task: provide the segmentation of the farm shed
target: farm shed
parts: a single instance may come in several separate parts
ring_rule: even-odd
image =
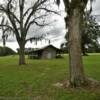
[[[46,46],[42,48],[34,50],[29,52],[29,58],[33,58],[46,59],[52,59],[58,57],[56,56],[60,56],[61,52],[61,50],[57,48],[52,45],[48,45],[50,46]]]

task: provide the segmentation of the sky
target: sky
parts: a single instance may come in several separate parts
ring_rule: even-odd
[[[52,44],[57,47],[59,48],[61,43],[65,41],[64,38],[66,32],[65,28],[64,17],[65,16],[63,3],[62,2],[60,6],[59,9],[57,5],[54,9],[56,9],[56,8],[62,11],[61,14],[62,15],[54,15],[53,13],[52,17],[51,15],[49,19],[51,23],[50,25],[45,27],[41,29],[42,28],[39,28],[35,27],[37,28],[33,30],[33,27],[31,27],[28,33],[27,38],[31,36],[33,36],[39,34],[47,34],[48,32],[48,35],[44,38],[49,39],[50,39],[51,43]],[[7,46],[11,48],[16,51],[16,47],[17,48],[19,47],[16,41],[15,36],[9,36],[7,40],[6,45]],[[43,40],[43,41],[38,42],[37,46],[34,42],[32,43],[28,42],[25,46],[27,49],[28,47],[35,48],[40,48],[46,45],[48,45],[48,41]],[[0,44],[2,47],[2,34],[0,34]],[[33,34],[34,33],[36,34]]]
[[[40,32],[43,33],[48,33],[50,34],[46,36],[46,38],[51,40],[51,44],[59,48],[62,42],[63,43],[65,41],[64,37],[66,32],[64,19],[65,13],[63,12],[64,8],[63,3],[62,3],[59,8],[59,10],[62,10],[61,16],[57,15],[53,15],[52,18],[49,19],[56,20],[56,21],[51,24],[52,25],[46,27],[42,29],[37,29],[35,30],[36,34],[39,34]],[[100,16],[97,16],[98,15],[100,15],[100,7],[99,3],[100,5],[100,0],[96,0],[93,4],[93,11],[92,13],[94,16],[95,14],[97,19],[98,24],[99,22],[100,24]],[[17,50],[15,49],[19,47],[16,41],[15,36],[9,36],[7,41],[6,46],[10,47],[11,48],[16,51]],[[50,45],[47,43],[49,42],[44,40],[39,42],[38,42],[37,46],[34,42],[32,43],[28,42],[25,46],[27,49],[28,47],[35,48],[40,48],[46,45]],[[1,38],[2,36],[0,35],[0,46],[2,46],[2,38]],[[31,35],[31,32],[30,33]]]
[[[100,0],[95,0],[95,2],[93,4],[93,10],[92,14],[95,15],[96,15],[97,22],[100,24]]]

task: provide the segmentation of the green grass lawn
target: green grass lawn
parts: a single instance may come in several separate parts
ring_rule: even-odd
[[[8,57],[1,57],[0,60],[0,100],[100,100],[100,90],[98,89],[85,89],[81,88],[73,89],[69,89],[62,87],[57,87],[53,85],[57,83],[57,82],[65,80],[68,78],[68,56],[66,56],[62,59],[43,60],[30,60],[26,58],[27,60],[27,65],[23,66],[18,66],[18,57],[16,56],[10,56]],[[84,58],[85,74],[86,72],[87,77],[91,77],[97,80],[100,80],[100,55],[95,54],[93,55],[92,55],[85,57]]]

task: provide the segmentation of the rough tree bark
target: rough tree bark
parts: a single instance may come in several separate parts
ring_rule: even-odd
[[[88,1],[90,1],[91,5],[90,3],[90,12],[92,9],[92,7],[91,3],[92,5],[93,0],[63,0],[64,1],[65,9],[67,16],[65,19],[66,25],[67,30],[68,28],[68,37],[69,41],[68,39],[69,45],[69,62],[70,78],[70,85],[75,87],[85,85],[87,83],[86,80],[84,72],[83,64],[82,59],[81,40],[81,36],[83,17],[84,11],[87,5]],[[56,0],[57,5],[61,4],[60,3],[60,0]]]
[[[19,46],[20,46],[19,53],[19,65],[23,65],[26,64],[25,57],[25,43],[24,43],[20,41]]]
[[[70,85],[75,87],[77,86],[81,86],[85,84],[85,78],[82,59],[81,43],[81,13],[79,8],[74,8],[71,12],[69,16],[68,22],[69,21],[68,25],[69,39],[69,61],[70,77]]]

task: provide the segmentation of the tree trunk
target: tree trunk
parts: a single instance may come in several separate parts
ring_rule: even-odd
[[[83,68],[82,58],[81,43],[81,35],[80,33],[81,29],[80,25],[81,27],[81,13],[79,8],[74,8],[71,12],[70,16],[69,17],[68,29],[69,35],[69,62],[70,70],[69,68],[70,72],[70,85],[74,87],[80,86],[84,85],[85,81],[84,69]]]
[[[25,44],[24,46],[21,42],[19,45],[20,45],[19,54],[19,65],[23,65],[26,64],[25,59]]]

